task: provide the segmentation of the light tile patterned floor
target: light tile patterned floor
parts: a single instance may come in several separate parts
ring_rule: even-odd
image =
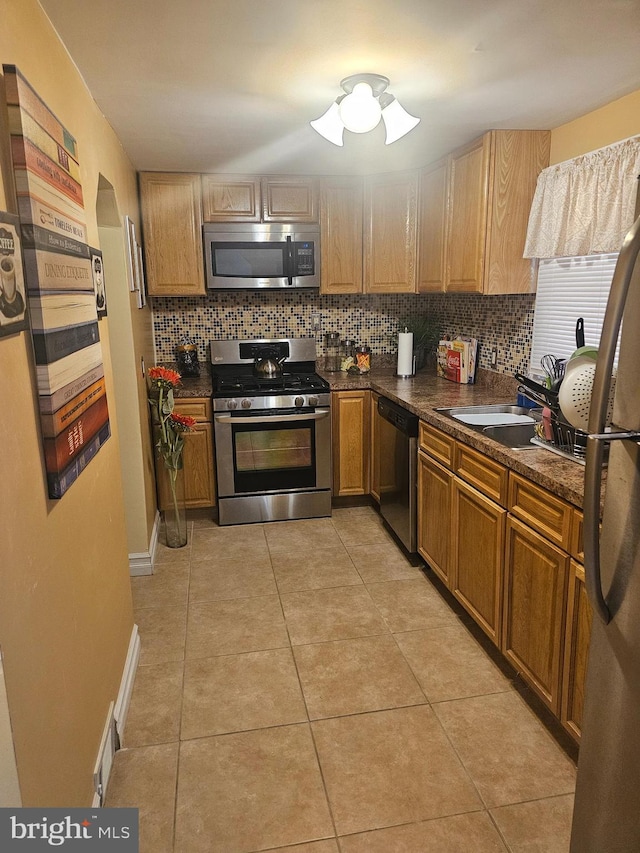
[[[388,534],[374,509],[363,507],[334,510],[333,518],[220,528],[201,518],[192,524],[188,547],[174,551],[160,547],[156,575],[132,579],[136,619],[143,647],[122,749],[117,752],[106,805],[139,807],[142,853],[407,853],[568,853],[575,766],[531,710],[506,666],[499,667],[469,631],[467,618],[451,608],[423,570],[409,564]]]

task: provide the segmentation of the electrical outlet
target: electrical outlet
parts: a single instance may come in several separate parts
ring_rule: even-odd
[[[312,331],[321,331],[321,313],[312,313]]]
[[[497,347],[493,346],[491,350],[490,363],[491,368],[495,369],[497,366],[498,354]]]

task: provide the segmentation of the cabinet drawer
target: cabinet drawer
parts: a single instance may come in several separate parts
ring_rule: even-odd
[[[174,411],[178,414],[191,416],[199,422],[212,422],[212,407],[211,400],[207,398],[181,398],[175,400]]]
[[[562,500],[541,487],[512,472],[509,478],[509,511],[515,516],[526,523],[547,539],[568,552],[570,548],[571,524],[573,508]]]
[[[419,443],[420,449],[424,451],[442,464],[451,469],[453,468],[454,458],[455,440],[451,437],[437,429],[421,421],[419,425]]]
[[[455,456],[455,473],[464,480],[472,485],[482,493],[504,507],[507,505],[507,494],[508,470],[502,465],[462,443],[457,442]]]

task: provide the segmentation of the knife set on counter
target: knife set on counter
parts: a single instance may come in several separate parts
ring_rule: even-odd
[[[471,384],[475,383],[478,342],[475,338],[460,336],[454,339],[443,339],[439,341],[437,353],[437,374],[445,379],[462,384]]]

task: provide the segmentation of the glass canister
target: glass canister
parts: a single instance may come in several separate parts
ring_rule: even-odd
[[[340,335],[336,332],[327,332],[325,335],[326,359],[325,364],[327,372],[336,372],[340,371],[340,363],[341,359],[340,352]]]
[[[371,368],[371,351],[369,347],[365,345],[357,346],[355,355],[356,361],[356,365],[360,373],[368,373]]]
[[[183,378],[198,378],[200,375],[197,347],[189,337],[184,336],[181,344],[176,347],[176,358],[178,371]]]
[[[340,367],[341,371],[346,372],[355,364],[355,342],[347,339],[342,341],[341,342],[340,352],[341,360]]]

